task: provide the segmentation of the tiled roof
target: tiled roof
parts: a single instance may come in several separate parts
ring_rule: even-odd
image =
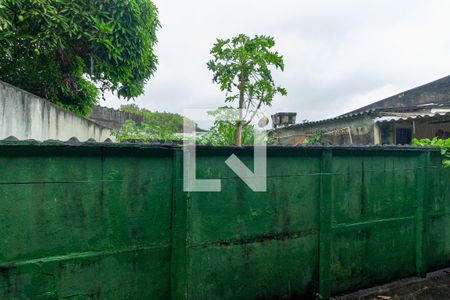
[[[301,127],[305,127],[322,124],[330,122],[373,114],[385,110],[390,110],[410,108],[416,108],[430,106],[450,105],[450,76],[447,76],[440,79],[396,95],[371,104],[342,115],[332,118],[325,119],[317,121],[311,121],[286,127],[280,129]]]
[[[416,106],[426,104],[441,104],[450,102],[450,76],[447,76],[440,79],[409,90],[401,93],[376,102],[352,111],[343,115],[343,116],[363,112],[374,109],[394,108]]]

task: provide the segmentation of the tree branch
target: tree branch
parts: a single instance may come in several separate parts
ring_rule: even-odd
[[[253,113],[251,117],[244,125],[245,126],[246,126],[251,123],[254,118],[256,114],[260,108],[262,104],[262,98],[264,97],[261,97],[261,100],[260,100],[258,105]]]

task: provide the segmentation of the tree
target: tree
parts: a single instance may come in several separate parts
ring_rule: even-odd
[[[235,110],[228,107],[221,107],[214,111],[207,112],[209,113],[207,114],[215,118],[214,124],[207,133],[199,136],[197,140],[198,144],[207,144],[215,146],[229,146],[234,144],[235,142],[236,131],[237,129],[235,125],[239,117]],[[255,137],[253,125],[249,124],[243,126],[241,135],[242,141],[242,145],[253,145]]]
[[[116,138],[117,141],[140,141],[144,143],[148,143],[166,141],[181,141],[181,138],[161,127],[144,123],[138,127],[133,120],[127,120],[120,129],[112,131],[112,135]]]
[[[275,46],[274,38],[267,36],[257,36],[250,38],[243,34],[231,39],[218,39],[211,51],[214,58],[207,63],[208,69],[214,73],[213,82],[219,84],[221,90],[226,92],[226,102],[233,102],[238,101],[239,117],[236,123],[235,143],[238,147],[242,145],[242,129],[251,122],[256,115],[259,109],[264,105],[271,106],[273,100],[276,94],[287,95],[286,89],[275,85],[272,75],[272,68],[284,70],[284,64],[283,57],[276,52],[270,50]]]
[[[145,83],[155,73],[157,61],[153,48],[157,41],[156,32],[159,25],[157,10],[151,0],[1,0],[0,5],[0,79],[17,86],[80,114],[86,115],[97,102],[99,91],[112,91],[127,99],[133,98],[143,93]]]
[[[125,105],[121,105],[120,110],[126,112],[131,113],[142,116],[145,123],[151,126],[155,127],[159,127],[164,130],[171,133],[179,133],[183,132],[184,120],[183,116],[175,113],[161,112],[153,112],[144,108],[140,108],[135,104],[129,104]],[[196,123],[188,119],[189,126],[193,129],[197,127]]]

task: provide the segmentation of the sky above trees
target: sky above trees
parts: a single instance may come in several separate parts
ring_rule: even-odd
[[[316,120],[338,115],[392,95],[450,74],[450,0],[363,0],[277,0],[234,0],[222,1],[200,0],[183,1],[175,0],[154,0],[160,11],[161,28],[158,34],[159,42],[156,49],[159,60],[158,71],[146,86],[144,95],[137,98],[135,104],[153,110],[182,113],[184,108],[215,108],[224,105],[224,96],[212,82],[212,75],[205,65],[211,57],[209,51],[217,38],[227,38],[242,33],[249,35],[262,34],[274,36],[277,42],[276,49],[284,56],[286,68],[284,73],[277,74],[277,82],[290,91],[287,97],[277,97],[268,112],[293,111],[298,113],[298,120]],[[107,102],[101,101],[101,105],[118,107],[125,102],[112,95],[107,95]]]

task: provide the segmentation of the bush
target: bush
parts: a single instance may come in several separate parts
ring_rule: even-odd
[[[425,146],[438,147],[441,149],[441,153],[443,157],[443,161],[442,162],[444,167],[446,168],[450,167],[450,139],[440,139],[436,137],[432,138],[434,139],[413,139],[412,144],[418,146]]]
[[[180,141],[181,138],[166,130],[158,126],[150,125],[145,123],[138,127],[133,120],[127,120],[120,129],[112,131],[112,134],[119,142],[127,140],[128,141],[141,141],[144,143],[151,143],[157,141]]]

